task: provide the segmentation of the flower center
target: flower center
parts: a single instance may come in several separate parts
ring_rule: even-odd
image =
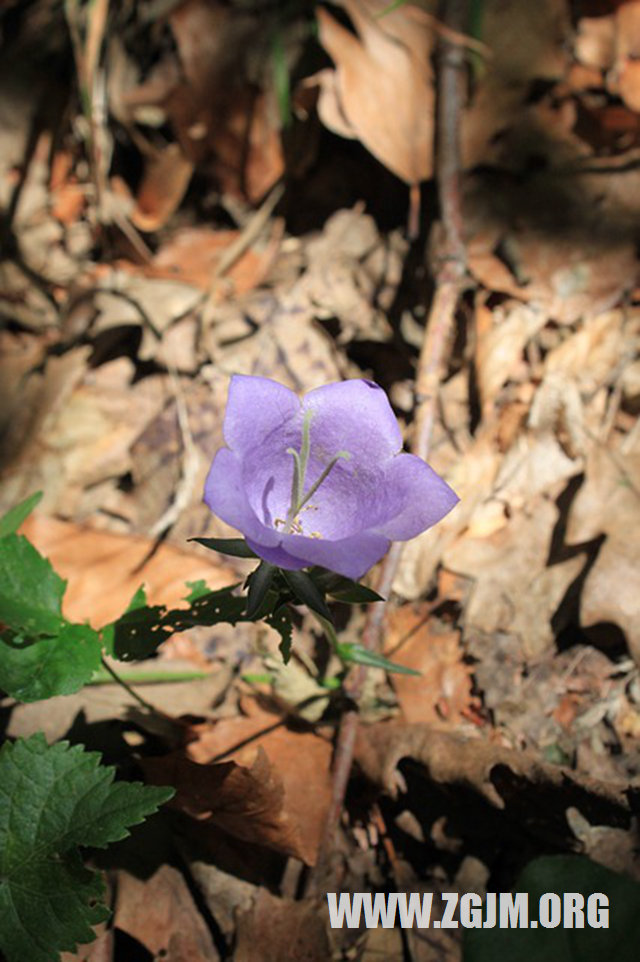
[[[287,453],[293,457],[294,461],[290,506],[285,520],[276,519],[275,526],[283,524],[285,533],[303,534],[302,527],[299,515],[319,488],[327,478],[339,460],[349,460],[351,456],[348,451],[341,451],[333,456],[316,481],[305,491],[306,474],[310,455],[310,425],[313,411],[308,411],[304,414],[301,447],[299,452],[292,448],[287,448]],[[311,532],[310,537],[320,537],[319,532]]]

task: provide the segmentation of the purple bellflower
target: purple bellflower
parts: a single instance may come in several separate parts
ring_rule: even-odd
[[[275,381],[261,377],[237,375],[231,379],[223,429],[226,445],[215,454],[205,485],[204,501],[217,516],[243,533],[249,547],[264,561],[289,571],[316,565],[357,580],[385,554],[393,540],[408,540],[440,521],[459,501],[451,487],[420,458],[402,451],[402,436],[385,392],[373,382],[359,379],[333,383],[312,390],[300,400],[294,392]]]

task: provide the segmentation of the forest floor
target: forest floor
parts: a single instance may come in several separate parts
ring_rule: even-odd
[[[82,5],[39,1],[7,3],[0,16],[5,49],[0,69],[0,317],[0,510],[41,489],[44,498],[23,531],[68,581],[65,614],[100,626],[122,612],[142,582],[152,603],[176,605],[198,578],[214,589],[242,580],[252,566],[187,543],[191,537],[237,537],[202,502],[204,477],[219,446],[230,375],[268,376],[301,393],[344,378],[368,377],[386,389],[409,446],[415,424],[414,377],[436,282],[427,250],[437,216],[433,153],[437,20],[418,6],[351,0],[324,8],[210,0]],[[467,269],[439,391],[429,462],[457,492],[461,502],[440,524],[403,546],[386,613],[383,653],[421,677],[368,672],[354,767],[332,863],[337,892],[506,892],[534,857],[578,853],[639,882],[640,704],[640,399],[638,245],[640,203],[640,3],[541,1],[534,5],[485,0],[481,27],[469,49],[468,101],[461,110],[461,196]],[[366,960],[473,960],[459,930],[329,929],[326,901],[301,898],[306,870],[317,861],[331,795],[332,748],[338,720],[320,680],[329,657],[312,619],[297,617],[291,663],[282,665],[276,633],[261,625],[220,626],[177,635],[140,669],[167,675],[138,688],[161,715],[144,712],[125,690],[107,683],[40,703],[0,702],[6,738],[40,732],[101,750],[110,764],[134,758],[162,784],[182,778],[173,805],[96,861],[106,869],[113,914],[96,941],[63,960]],[[360,638],[366,615],[356,607],[339,622],[344,640]],[[183,671],[200,673],[196,681],[171,680]],[[419,208],[409,186],[423,182]],[[179,740],[167,717],[181,721]]]

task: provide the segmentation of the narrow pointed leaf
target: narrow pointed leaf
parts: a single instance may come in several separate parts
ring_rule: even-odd
[[[376,653],[370,651],[359,644],[347,643],[340,643],[337,647],[337,655],[345,662],[361,664],[370,667],[379,668],[389,672],[415,676],[420,676],[421,672],[409,668],[395,663]]]
[[[246,543],[247,542],[243,539],[192,538],[187,540],[196,542],[209,549],[220,553],[242,558],[256,558],[257,556]]]

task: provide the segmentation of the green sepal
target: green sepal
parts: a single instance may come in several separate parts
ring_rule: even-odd
[[[247,544],[244,539],[193,538],[192,538],[189,541],[198,543],[208,549],[234,557],[254,559],[258,557]]]
[[[336,645],[336,652],[343,662],[361,664],[368,667],[380,668],[388,672],[421,677],[422,673],[413,669],[400,665],[389,660],[381,655],[370,651],[360,644],[343,642]]]
[[[249,620],[253,620],[263,607],[266,598],[273,581],[277,569],[272,565],[263,561],[249,576],[247,580],[248,586],[248,598],[246,616]]]
[[[339,602],[351,604],[364,604],[386,600],[372,589],[365,586],[351,579],[320,567],[315,567],[309,570],[309,575],[321,591]]]
[[[332,615],[325,602],[322,594],[314,582],[308,574],[302,571],[294,570],[280,569],[285,582],[297,600],[304,604],[312,611],[331,623],[333,623]]]

